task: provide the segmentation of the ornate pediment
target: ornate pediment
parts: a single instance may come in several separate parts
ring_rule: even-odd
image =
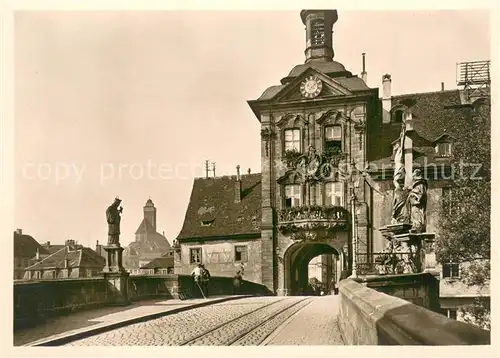
[[[276,125],[281,128],[284,127],[302,127],[307,124],[307,121],[302,115],[298,114],[284,114],[276,123]]]
[[[309,69],[292,81],[286,86],[274,97],[273,102],[290,102],[310,100],[325,98],[329,98],[337,96],[348,96],[353,94],[347,89],[333,79],[313,69]]]

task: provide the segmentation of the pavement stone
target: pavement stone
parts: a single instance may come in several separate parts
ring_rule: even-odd
[[[249,313],[265,305],[282,300],[282,298],[270,297],[254,297],[250,298],[243,298],[236,301],[231,301],[198,308],[131,325],[69,343],[70,346],[97,346],[120,345],[124,346],[137,345],[145,346],[156,345],[161,345],[178,346],[203,334],[215,328],[228,321]]]
[[[168,312],[174,309],[183,308],[193,305],[229,297],[230,296],[214,296],[207,299],[192,299],[188,300],[170,299],[159,299],[136,302],[129,306],[113,307],[104,307],[98,309],[78,312],[65,316],[51,318],[45,323],[32,328],[21,330],[14,332],[14,346],[29,345],[33,345],[50,340],[95,329],[100,327],[104,327],[137,318]]]
[[[339,300],[339,296],[335,295],[329,296],[315,297],[313,302],[300,310],[264,341],[262,345],[344,345],[338,324]]]

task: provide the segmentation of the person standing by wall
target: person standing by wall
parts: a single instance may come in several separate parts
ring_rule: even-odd
[[[240,294],[240,290],[242,282],[242,278],[241,271],[237,271],[237,272],[233,279],[233,295],[237,295]]]
[[[208,269],[206,269],[204,265],[201,265],[202,272],[201,276],[202,290],[205,297],[206,298],[208,298],[209,294],[208,290],[210,278],[211,278],[210,273]]]

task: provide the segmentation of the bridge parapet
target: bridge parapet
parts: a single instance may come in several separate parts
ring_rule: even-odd
[[[346,344],[351,345],[490,345],[490,332],[465,323],[450,319],[442,315],[411,303],[402,299],[379,292],[351,279],[347,279],[340,282],[339,288],[340,302],[339,325]]]
[[[48,317],[70,314],[75,311],[95,308],[114,304],[119,294],[111,283],[102,277],[88,278],[29,281],[14,281],[14,329],[16,330],[43,323]],[[170,275],[128,276],[128,298],[132,301],[137,301],[158,298],[166,299],[200,297],[193,284],[192,277],[185,275],[168,274]],[[233,279],[229,277],[222,277],[212,276],[209,285],[209,294],[214,295],[233,295]],[[264,295],[269,293],[264,286],[253,282],[243,281],[239,294],[247,294]]]

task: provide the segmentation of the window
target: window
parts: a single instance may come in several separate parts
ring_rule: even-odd
[[[325,205],[339,206],[343,206],[344,204],[344,200],[343,183],[339,182],[327,182],[329,183],[325,183]]]
[[[451,156],[451,150],[452,150],[451,146],[452,146],[450,142],[446,142],[444,143],[440,143],[436,145],[435,149],[436,153],[440,155],[440,156],[447,157]]]
[[[326,126],[324,135],[325,139],[325,152],[335,152],[340,153],[342,150],[342,127],[339,125],[335,125],[331,126]]]
[[[459,264],[457,263],[444,263],[442,266],[442,274],[443,278],[458,278],[459,276]]]
[[[301,206],[302,202],[301,193],[301,186],[297,184],[292,184],[294,185],[286,185],[285,188],[285,207],[297,207]]]
[[[456,320],[457,318],[457,310],[455,309],[448,309],[447,312],[447,316],[448,318]]]
[[[288,129],[284,131],[285,143],[285,151],[290,150],[295,150],[300,152],[301,151],[301,147],[300,142],[301,142],[300,133],[300,129]]]
[[[246,262],[248,261],[248,257],[247,246],[235,246],[235,262]]]
[[[91,269],[87,269],[86,272],[87,277],[92,277],[92,270]]]
[[[190,250],[190,263],[193,264],[198,264],[202,262],[202,256],[201,258],[202,251],[201,253],[201,248],[193,248],[191,249]]]
[[[41,271],[36,271],[34,277],[35,275],[35,279],[41,279],[42,276]]]
[[[311,41],[312,45],[323,45],[325,42],[325,31],[324,20],[322,19],[316,19],[311,22]]]

